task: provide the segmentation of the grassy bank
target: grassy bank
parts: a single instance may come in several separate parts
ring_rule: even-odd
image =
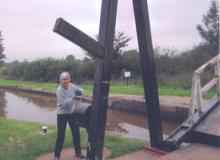
[[[53,83],[46,83],[36,82],[26,81],[14,80],[10,80],[0,79],[0,86],[10,86],[23,88],[34,89],[43,89],[51,91],[55,91],[58,85],[59,84]]]
[[[42,89],[51,91],[55,91],[57,87],[60,84],[55,83],[51,83],[33,82],[28,81],[10,80],[0,79],[0,86],[11,86],[24,88],[33,89]],[[144,93],[143,87],[137,85],[133,85],[127,86],[124,84],[120,83],[116,83],[112,82],[111,84],[110,91],[111,94],[128,94],[139,95],[143,95]],[[190,96],[191,94],[191,93],[190,89],[185,89],[180,87],[168,86],[159,86],[159,94],[162,95],[166,95],[185,96]],[[87,84],[81,84],[80,86],[84,89],[86,93],[92,93],[92,84],[91,84],[85,83]]]
[[[56,134],[56,126],[49,126],[48,133],[49,134],[45,135],[41,134],[41,124],[12,120],[7,119],[3,118],[0,118],[0,159],[9,160],[33,160],[40,155],[46,153],[53,152]],[[106,134],[105,142],[105,146],[110,149],[112,153],[111,157],[116,157],[123,154],[135,151],[143,147],[144,143],[143,141],[124,138],[111,134]],[[66,133],[64,148],[72,147],[72,143],[70,130],[68,129]],[[85,148],[87,141],[87,135],[85,130],[81,130],[81,137],[82,147]]]

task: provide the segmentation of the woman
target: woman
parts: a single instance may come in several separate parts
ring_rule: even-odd
[[[74,112],[75,108],[74,101],[75,96],[80,96],[84,95],[82,89],[78,87],[71,83],[70,84],[71,77],[70,79],[70,75],[68,72],[64,72],[60,74],[60,85],[57,89],[57,94],[56,92],[57,100],[57,136],[55,150],[54,152],[55,156],[55,160],[60,160],[60,155],[63,147],[63,143],[65,138],[65,132],[67,123],[68,123],[71,129],[73,142],[75,151],[75,155],[80,158],[85,158],[85,157],[81,152],[80,142],[79,127],[77,124],[76,114]]]

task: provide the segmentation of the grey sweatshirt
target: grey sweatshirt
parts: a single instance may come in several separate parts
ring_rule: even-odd
[[[75,102],[74,97],[79,95],[82,96],[83,94],[83,90],[75,85],[71,83],[70,82],[66,89],[61,84],[57,89],[56,95],[57,97],[57,114],[69,114],[73,113],[75,109],[75,105],[76,101]]]

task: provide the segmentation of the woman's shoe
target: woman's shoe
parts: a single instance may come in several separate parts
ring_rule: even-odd
[[[56,160],[61,160],[60,156],[57,156],[53,159]]]
[[[86,157],[81,153],[76,153],[76,157],[83,159]]]

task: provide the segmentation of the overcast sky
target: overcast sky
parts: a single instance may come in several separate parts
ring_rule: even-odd
[[[50,57],[60,58],[70,54],[72,54],[77,58],[84,58],[83,50],[52,31],[57,17],[62,17],[63,18],[81,30],[93,37],[98,34],[100,13],[101,7],[101,0],[0,0],[0,30],[2,33],[4,40],[3,42],[5,49],[4,53],[7,57],[7,62],[15,60],[33,60],[37,58]],[[148,0],[152,37],[154,46],[173,47],[180,51],[182,50],[189,49],[200,42],[200,38],[196,29],[197,24],[201,23],[202,17],[207,11],[212,0]],[[137,43],[135,26],[133,13],[132,0],[118,0],[118,8],[116,28],[117,31],[124,31],[126,35],[130,36],[132,39],[127,49],[137,48]]]

